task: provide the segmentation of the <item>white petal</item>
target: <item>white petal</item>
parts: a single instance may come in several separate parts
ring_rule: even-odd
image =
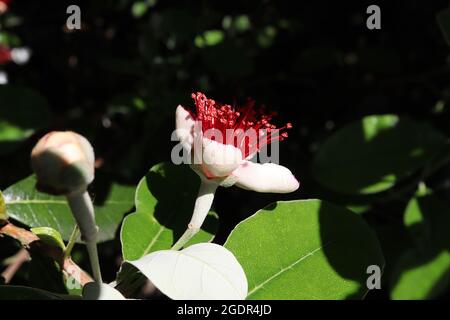
[[[203,162],[202,166],[207,170],[209,174],[215,177],[224,177],[230,175],[242,162],[242,154],[240,149],[228,144],[224,144],[204,138],[203,141]]]
[[[276,193],[287,193],[295,191],[299,188],[299,183],[290,170],[285,167],[271,163],[260,164],[246,161],[231,174],[237,177],[236,185],[242,188],[259,192]]]
[[[195,121],[191,114],[186,110],[183,106],[179,105],[176,110],[176,134],[178,138],[182,144],[185,149],[190,150],[193,143],[193,132]]]
[[[83,292],[82,294],[84,299],[89,300],[126,300],[126,298],[117,290],[108,284],[102,283],[91,282],[86,284],[83,288]]]
[[[134,266],[142,272],[158,289],[171,299],[206,300],[204,299],[225,300],[238,300],[244,299],[247,295],[248,285],[245,273],[237,260],[231,252],[225,248],[219,245],[210,243],[201,243],[189,247],[181,251],[169,250],[157,251],[143,257],[136,261],[130,261],[124,262]]]

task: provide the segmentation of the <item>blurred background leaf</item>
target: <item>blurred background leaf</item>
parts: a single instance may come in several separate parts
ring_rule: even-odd
[[[19,146],[19,144],[28,138],[37,130],[47,127],[51,122],[51,115],[46,102],[45,98],[38,93],[30,89],[22,87],[4,86],[0,86],[0,153],[9,153]]]
[[[400,118],[394,115],[380,115],[378,116],[368,116],[341,129],[334,134],[323,144],[314,160],[312,170],[317,180],[334,191],[341,193],[368,194],[383,191],[392,187],[398,182],[416,171],[445,149],[448,144],[445,137],[431,127],[411,120],[407,118]]]

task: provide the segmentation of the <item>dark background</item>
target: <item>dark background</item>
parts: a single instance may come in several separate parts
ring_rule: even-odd
[[[148,1],[146,12],[139,15],[140,1],[128,0],[104,1],[12,1],[10,11],[21,20],[6,30],[16,35],[33,53],[31,60],[24,66],[9,64],[0,67],[9,74],[10,83],[34,88],[47,99],[54,117],[50,128],[38,132],[13,153],[0,156],[0,190],[31,173],[28,156],[32,146],[43,133],[51,129],[72,129],[85,135],[93,143],[100,166],[99,172],[113,180],[134,184],[156,163],[170,160],[170,151],[174,144],[170,139],[174,124],[174,112],[177,105],[193,106],[190,93],[198,90],[219,101],[238,104],[249,97],[279,113],[276,123],[293,123],[289,138],[281,144],[280,162],[292,170],[302,183],[300,189],[293,194],[279,195],[256,194],[235,188],[220,189],[215,200],[215,208],[222,219],[217,242],[223,241],[231,228],[245,217],[273,201],[284,199],[310,198],[335,199],[335,195],[325,191],[311,178],[310,169],[311,160],[323,141],[342,126],[365,115],[391,113],[426,121],[448,135],[450,130],[448,109],[436,114],[435,106],[438,101],[450,101],[449,49],[436,22],[436,14],[448,5],[447,1],[227,1]],[[71,32],[63,28],[67,18],[66,9],[69,4],[78,4],[81,8],[82,30]],[[366,25],[366,7],[374,3],[381,7],[381,30],[367,30]],[[387,214],[400,225],[402,211],[396,203],[375,207],[377,213]],[[108,243],[101,246],[104,261],[116,261],[121,248],[118,243]],[[202,43],[200,36],[209,30],[219,30],[224,36],[216,45]],[[370,211],[366,218],[374,224],[384,224],[387,220]],[[387,298],[388,292],[369,293],[369,298]],[[105,277],[113,279],[115,268],[114,264]],[[399,237],[404,230],[398,229]]]

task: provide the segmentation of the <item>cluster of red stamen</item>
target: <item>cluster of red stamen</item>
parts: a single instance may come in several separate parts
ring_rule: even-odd
[[[276,114],[275,112],[267,112],[266,108],[262,106],[255,108],[255,102],[249,99],[245,105],[237,110],[230,105],[217,103],[215,100],[209,99],[200,91],[191,95],[195,102],[196,108],[196,113],[192,115],[196,120],[202,122],[202,131],[205,132],[212,129],[220,131],[224,141],[217,141],[226,144],[230,144],[240,149],[244,158],[254,154],[274,141],[282,141],[288,137],[286,130],[292,127],[292,123],[287,123],[284,127],[278,128],[270,122]],[[228,130],[232,129],[234,133],[233,139],[226,139]],[[254,130],[254,135],[248,134],[248,130]]]

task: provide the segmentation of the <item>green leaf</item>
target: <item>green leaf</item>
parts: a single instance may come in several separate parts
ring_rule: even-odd
[[[187,166],[178,166],[166,163],[161,163],[152,167],[148,174],[141,180],[137,188],[135,197],[136,207],[136,212],[127,216],[124,220],[121,231],[122,251],[125,260],[136,260],[145,255],[158,250],[169,249],[185,230],[191,218],[197,193],[199,188],[200,180],[196,174]],[[207,242],[213,238],[218,226],[218,219],[216,214],[211,210],[200,232],[187,244]]]
[[[8,216],[6,210],[6,205],[3,196],[2,192],[0,190],[0,220],[7,220]]]
[[[266,48],[270,47],[273,43],[278,32],[276,28],[273,26],[267,26],[261,30],[257,37],[257,41],[260,46],[264,48]]]
[[[345,207],[353,212],[361,215],[365,213],[370,210],[371,210],[371,206],[368,204],[348,204],[350,205],[346,205]]]
[[[31,251],[30,254],[31,259],[28,264],[27,273],[27,285],[34,288],[45,290],[52,292],[52,293],[67,294],[67,290],[64,281],[63,273],[61,271],[60,267],[56,261],[49,257],[40,254],[36,252]]]
[[[31,288],[31,287],[20,286],[0,285],[0,300],[58,300],[62,299],[57,295],[40,289]]]
[[[206,46],[213,46],[218,44],[223,41],[223,40],[225,36],[223,31],[219,30],[207,30],[209,31],[205,31],[202,35],[196,36],[195,40],[195,45],[200,48],[202,48]]]
[[[147,12],[148,8],[147,4],[143,1],[139,1],[132,4],[132,14],[135,18],[139,18],[141,17]]]
[[[436,248],[450,248],[450,235],[448,231],[448,227],[450,224],[450,205],[438,196],[434,194],[425,194],[427,195],[413,197],[409,202],[406,208],[404,218],[404,223],[407,228],[417,247],[422,250],[426,250]]]
[[[56,294],[43,290],[29,287],[21,286],[4,285],[0,285],[0,300],[50,300],[73,299],[78,299],[80,298],[67,295]]]
[[[145,1],[138,1],[134,3],[133,4],[131,9],[132,13],[132,14],[135,18],[139,18],[143,16],[148,10],[150,8],[156,5],[157,1],[158,0],[147,0]]]
[[[376,236],[361,217],[347,209],[319,200],[297,200],[295,201],[278,202],[268,206],[242,222],[232,231],[224,246],[234,253],[246,273],[249,286],[248,299],[333,299],[362,298],[368,290],[366,286],[367,275],[367,266],[376,265],[383,269],[384,259]]]
[[[448,250],[443,250],[439,252],[428,253],[424,254],[416,249],[412,249],[401,256],[397,262],[393,272],[394,284],[391,289],[391,298],[395,300],[410,300],[433,299],[448,288],[450,281],[450,254]]]
[[[428,222],[423,215],[422,211],[421,211],[419,202],[417,198],[412,198],[407,205],[405,212],[404,219],[404,224],[407,228],[410,235],[413,241],[415,241],[417,247],[425,247],[427,242],[429,241],[430,232],[429,227],[430,227]]]
[[[48,227],[35,227],[30,230],[40,238],[40,240],[49,245],[61,248],[64,252],[65,248],[65,245],[62,238],[60,233],[56,230],[52,228]]]
[[[445,9],[438,13],[437,17],[437,21],[438,23],[442,33],[448,45],[450,45],[450,9]]]
[[[39,192],[35,188],[36,180],[34,174],[25,179],[18,182],[5,190],[3,194],[5,199],[8,213],[10,217],[30,227],[50,227],[60,232],[63,239],[68,240],[75,226],[75,222],[65,198],[60,196],[53,196]],[[99,226],[98,242],[114,239],[116,231],[125,214],[133,207],[133,200],[134,188],[130,186],[126,186],[113,183],[104,201],[98,197],[94,198],[97,225]]]
[[[317,181],[334,191],[347,194],[370,194],[380,192],[393,187],[396,182],[407,177],[426,164],[447,146],[446,138],[441,134],[428,125],[415,122],[407,118],[400,118],[394,115],[379,115],[375,116],[369,116],[348,125],[334,133],[321,147],[313,162],[312,172]]]
[[[0,86],[0,154],[11,152],[20,145],[20,143],[29,137],[37,130],[48,126],[50,122],[51,116],[46,100],[41,95],[34,91],[25,87],[5,86]]]
[[[450,281],[450,235],[447,228],[450,224],[450,206],[436,195],[430,194],[424,196],[416,196],[410,200],[405,211],[404,222],[415,244],[415,248],[408,249],[396,262],[391,277],[391,299],[431,299],[435,298],[449,287]]]

